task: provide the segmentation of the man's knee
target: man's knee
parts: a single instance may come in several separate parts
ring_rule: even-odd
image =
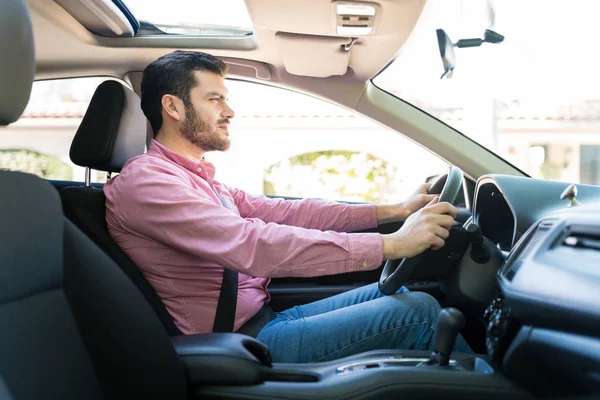
[[[429,294],[425,292],[417,291],[410,292],[404,293],[401,295],[409,297],[411,302],[420,304],[424,306],[427,306],[440,308],[439,302],[434,297]]]
[[[441,309],[439,302],[431,295],[425,292],[412,291],[414,292],[400,293],[396,295],[411,309],[416,312],[417,312],[423,317],[427,318],[432,323],[437,317]]]

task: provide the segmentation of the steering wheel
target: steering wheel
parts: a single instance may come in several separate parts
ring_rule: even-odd
[[[385,264],[378,285],[380,292],[386,295],[391,295],[397,292],[410,277],[415,269],[419,266],[427,253],[433,250],[427,249],[422,253],[414,257],[395,260],[388,260]],[[464,175],[462,170],[455,166],[450,165],[448,172],[438,176],[429,189],[427,194],[440,194],[439,202],[445,202],[454,203],[462,186]]]

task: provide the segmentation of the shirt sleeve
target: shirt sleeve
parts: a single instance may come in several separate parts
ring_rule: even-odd
[[[315,199],[289,200],[278,198],[269,198],[265,196],[257,196],[251,195],[242,190],[232,188],[228,188],[233,197],[242,216],[250,218],[257,218],[267,222],[319,230],[333,230],[339,232],[349,232],[377,227],[376,205],[372,204],[351,204]]]
[[[182,251],[247,275],[260,277],[307,276],[328,275],[360,270],[374,269],[380,266],[383,256],[383,243],[380,235],[375,233],[349,234],[290,226],[264,221],[255,217],[243,217],[219,204],[207,193],[193,188],[186,178],[176,174],[167,167],[154,164],[145,166],[135,172],[135,179],[129,179],[120,186],[118,213],[122,228]]]

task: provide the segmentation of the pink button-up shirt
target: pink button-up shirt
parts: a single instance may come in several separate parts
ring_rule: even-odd
[[[129,160],[121,172],[104,186],[106,197],[106,217],[110,235],[141,270],[162,299],[179,329],[185,334],[212,332],[224,267],[239,272],[238,295],[234,330],[238,329],[270,300],[267,287],[271,277],[301,277],[325,275],[378,268],[382,262],[383,246],[380,235],[373,233],[352,234],[338,233],[375,227],[377,223],[375,205],[351,205],[312,199],[290,201],[250,195],[241,190],[231,188],[214,180],[214,166],[206,161],[195,162],[172,151],[156,141],[152,141],[147,153]]]

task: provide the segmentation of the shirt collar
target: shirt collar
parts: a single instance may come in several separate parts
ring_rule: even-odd
[[[148,150],[148,154],[155,155],[169,160],[175,163],[181,167],[201,177],[210,183],[214,180],[215,170],[214,165],[204,159],[199,162],[192,160],[173,151],[154,139],[151,140]]]

